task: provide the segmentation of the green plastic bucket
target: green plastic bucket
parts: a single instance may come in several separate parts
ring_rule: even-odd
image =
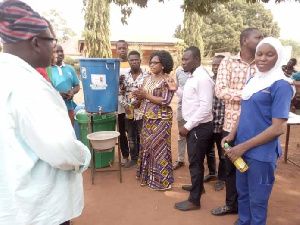
[[[116,116],[114,115],[99,115],[97,116],[93,116],[93,132],[102,131],[113,131],[115,130],[116,122]],[[90,144],[88,138],[87,140],[87,136],[89,133],[88,129],[87,114],[85,113],[80,113],[76,115],[76,121],[78,122],[80,133],[81,138],[81,142],[84,144],[89,148],[90,148]],[[114,159],[115,147],[112,152],[96,153],[95,156],[95,167],[98,168],[102,168],[107,167],[114,162]]]

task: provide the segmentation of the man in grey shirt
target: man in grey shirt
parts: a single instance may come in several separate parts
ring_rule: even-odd
[[[174,170],[178,169],[183,166],[184,166],[185,162],[186,142],[186,137],[183,137],[179,135],[178,138],[178,158],[176,162],[174,163],[173,168]],[[182,67],[181,66],[177,68],[176,75],[176,80],[178,87],[179,87],[183,90],[185,84],[187,80],[188,76],[184,71]],[[182,100],[179,96],[178,100],[177,113],[178,129],[183,126],[186,122],[183,118],[182,115]]]

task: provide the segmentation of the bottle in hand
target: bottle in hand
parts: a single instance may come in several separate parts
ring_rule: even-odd
[[[240,156],[236,161],[233,162],[236,167],[239,171],[243,173],[243,172],[247,171],[249,167],[248,166],[245,162]],[[231,148],[228,143],[225,143],[224,145],[225,153],[226,155],[226,151],[230,149]]]
[[[128,107],[129,107],[128,119],[133,119],[134,117],[134,106],[131,104],[130,103]]]
[[[136,100],[133,94],[133,92],[131,92],[130,94],[129,92],[127,99],[128,97],[129,102],[128,105],[129,111],[128,115],[128,119],[133,119],[134,117],[134,103]]]

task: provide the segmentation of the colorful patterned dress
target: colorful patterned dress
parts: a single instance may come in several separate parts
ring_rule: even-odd
[[[148,185],[149,188],[157,190],[165,190],[171,188],[171,184],[174,182],[171,151],[171,137],[172,115],[172,110],[169,105],[175,92],[168,90],[165,80],[157,81],[152,80],[152,75],[145,79],[143,89],[154,96],[158,96],[164,98],[161,106],[144,99],[138,111],[143,115],[143,125],[140,139],[141,141],[136,177],[141,179],[141,186]]]

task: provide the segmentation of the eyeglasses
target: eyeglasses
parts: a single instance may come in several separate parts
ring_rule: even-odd
[[[149,63],[150,67],[152,65],[156,65],[162,62],[158,62],[150,61]]]
[[[53,43],[53,47],[55,48],[57,43],[57,39],[56,38],[48,37],[44,37],[36,36],[36,38],[43,40],[52,41]]]

